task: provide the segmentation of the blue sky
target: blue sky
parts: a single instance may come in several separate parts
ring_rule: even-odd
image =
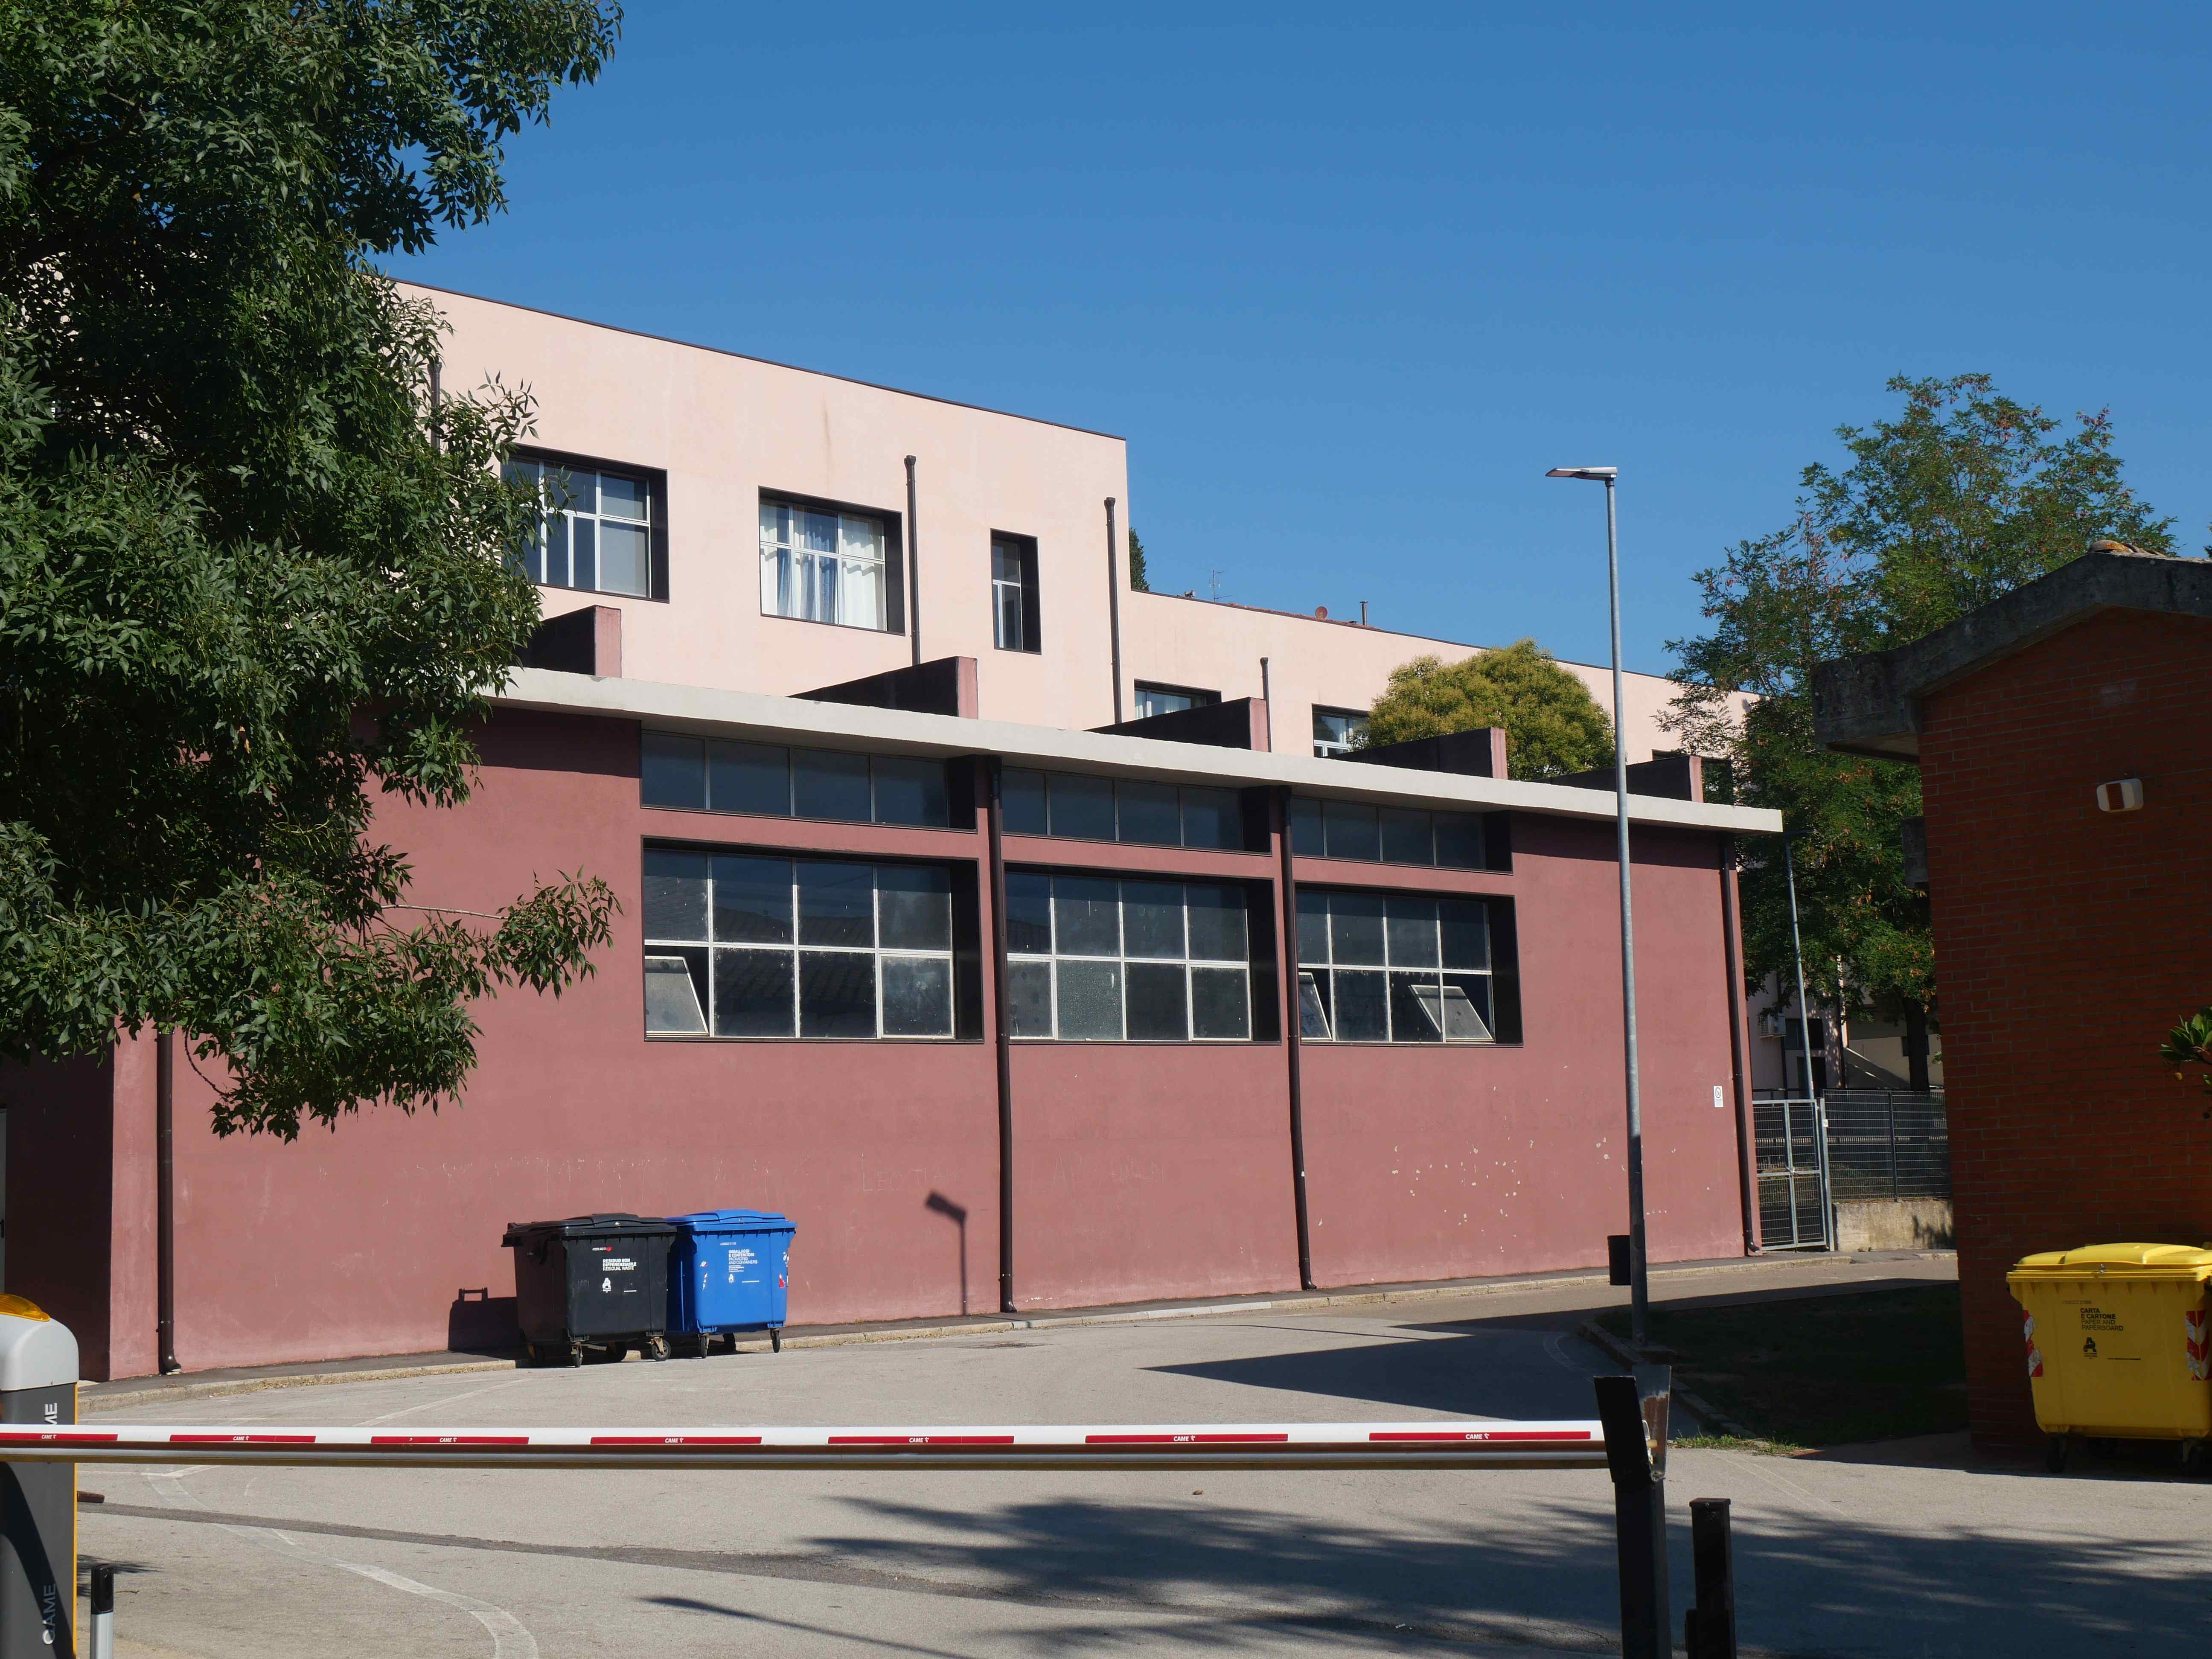
[[[1802,466],[1838,454],[1833,428],[1882,416],[1888,376],[1987,370],[2008,393],[2058,413],[2110,406],[2131,480],[2197,549],[2212,505],[2205,475],[2206,52],[2201,12],[2143,7],[1580,8],[1531,24],[1524,8],[1236,6],[1078,9],[634,3],[611,69],[512,145],[507,215],[392,269],[423,281],[797,364],[1118,433],[1130,440],[1132,520],[1150,550],[1154,586],[1282,607],[1353,615],[1364,597],[1379,625],[1496,644],[1528,633],[1564,657],[1602,660],[1606,630],[1600,492],[1540,477],[1552,464],[1620,465],[1628,661],[1663,671],[1667,641],[1700,627],[1691,574],[1734,542],[1784,523]]]

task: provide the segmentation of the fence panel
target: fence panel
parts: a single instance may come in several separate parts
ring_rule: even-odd
[[[1833,1198],[1838,1200],[1879,1199],[1945,1199],[1951,1195],[1945,1097],[1941,1091],[1836,1091],[1824,1096],[1827,1116],[1827,1150]]]
[[[1769,1249],[1818,1249],[1832,1248],[1827,1173],[1820,1103],[1813,1098],[1755,1098],[1753,1109],[1754,1151],[1763,1246]]]

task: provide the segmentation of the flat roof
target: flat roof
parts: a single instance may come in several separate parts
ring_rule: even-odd
[[[629,718],[662,729],[738,738],[941,756],[989,754],[1029,767],[1224,787],[1282,784],[1304,795],[1443,810],[1512,810],[1610,822],[1615,814],[1612,793],[1565,786],[1359,764],[1332,759],[818,702],[804,699],[519,667],[493,702],[504,708]],[[1782,816],[1771,810],[1632,794],[1629,814],[1633,823],[1734,834],[1779,834]]]
[[[1126,444],[1127,440],[1121,435],[1013,411],[1006,410],[780,362],[731,349],[520,304],[514,301],[437,286],[410,277],[393,276],[393,282],[424,291],[495,306],[638,338],[703,352],[937,404],[1038,424]]]

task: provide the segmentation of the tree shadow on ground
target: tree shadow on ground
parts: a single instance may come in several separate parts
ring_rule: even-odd
[[[838,1559],[884,1572],[991,1584],[1009,1601],[1066,1607],[1070,1622],[1028,1638],[1044,1649],[1092,1650],[1169,1641],[1231,1649],[1303,1644],[1394,1652],[1476,1640],[1588,1652],[1617,1648],[1617,1593],[1609,1502],[1597,1495],[1525,1502],[1446,1531],[1415,1523],[1364,1526],[1254,1509],[1051,1500],[971,1510],[854,1499],[864,1531],[810,1540]],[[1777,1653],[1947,1659],[2009,1650],[2063,1659],[2167,1649],[2201,1641],[2212,1598],[2203,1549],[2193,1539],[1996,1536],[1962,1528],[1878,1528],[1798,1515],[1740,1526],[1735,1536],[1740,1629],[1746,1648]],[[1681,1512],[1670,1540],[1676,1615],[1689,1603],[1687,1515]]]
[[[1408,1327],[1419,1330],[1443,1329],[1451,1334],[1399,1337],[1357,1335],[1341,1346],[1153,1367],[1158,1373],[1454,1415],[1529,1419],[1588,1419],[1596,1415],[1589,1371],[1554,1360],[1534,1333],[1466,1331],[1457,1327]]]

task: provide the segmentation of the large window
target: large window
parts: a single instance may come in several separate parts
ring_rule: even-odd
[[[1366,712],[1315,707],[1312,712],[1312,733],[1315,755],[1318,757],[1336,757],[1350,752],[1364,738],[1370,720]]]
[[[1011,1033],[1014,1037],[1109,1041],[1244,1040],[1254,1034],[1247,890],[1236,885],[1017,872],[1006,878]]]
[[[944,866],[876,864],[648,848],[644,855],[646,1024],[648,1036],[810,1038],[951,1037],[954,1030],[951,873]]]
[[[890,627],[885,562],[887,541],[883,520],[765,499],[760,506],[761,605],[763,613],[880,630]]]
[[[1304,1040],[1386,1042],[1483,1042],[1518,1040],[1517,993],[1512,984],[1510,916],[1502,901],[1301,888],[1297,895],[1300,1033]]]
[[[1364,803],[1296,798],[1289,804],[1292,849],[1297,855],[1474,870],[1510,868],[1502,817],[1493,825],[1491,815],[1382,807]]]
[[[653,492],[647,479],[641,476],[548,461],[515,459],[504,464],[503,475],[510,483],[520,483],[538,495],[542,506],[538,528],[523,555],[530,579],[538,585],[644,597],[653,597]]]
[[[1135,718],[1140,719],[1198,708],[1219,705],[1222,698],[1218,691],[1139,682],[1135,683]]]
[[[992,538],[992,592],[994,645],[1000,649],[1035,653],[1041,651],[1036,544],[1029,538],[994,533]]]
[[[934,827],[949,827],[954,821],[947,764],[933,758],[799,749],[647,731],[641,737],[641,794],[643,805],[765,816]]]
[[[1007,769],[1001,776],[1006,833],[1231,850],[1245,849],[1247,843],[1241,796],[1234,790]]]

